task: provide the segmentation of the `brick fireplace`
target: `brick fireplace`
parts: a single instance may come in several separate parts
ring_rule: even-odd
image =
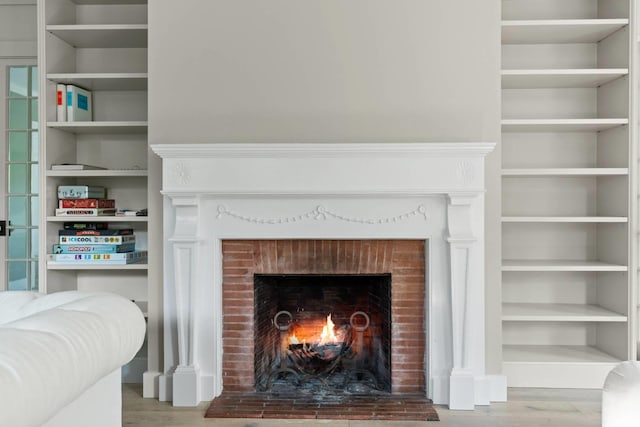
[[[175,406],[192,406],[220,395],[222,390],[254,386],[253,338],[243,336],[253,319],[253,309],[231,296],[253,296],[253,274],[292,274],[320,270],[329,274],[392,273],[392,393],[409,390],[424,393],[437,404],[447,404],[453,409],[468,409],[506,398],[506,382],[503,376],[485,374],[484,352],[484,156],[493,149],[493,144],[482,143],[276,144],[237,144],[176,144],[151,146],[163,160],[164,230],[164,370],[159,377],[160,400],[171,400]],[[402,264],[409,253],[421,259],[412,269],[423,272],[424,277],[408,277],[403,285]],[[245,247],[253,259],[234,259],[229,250],[232,245]],[[398,257],[398,264],[377,264],[391,250]],[[417,346],[418,351],[407,360],[399,351],[405,346]],[[357,258],[342,251],[348,243],[359,247]],[[420,334],[406,338],[405,328]],[[409,318],[418,318],[416,323],[402,324]],[[235,270],[224,261],[237,263]],[[372,252],[379,254],[373,263]]]
[[[254,376],[256,351],[254,336],[256,315],[254,311],[254,275],[297,275],[297,282],[304,282],[304,275],[312,275],[315,282],[325,275],[332,276],[341,275],[354,277],[387,274],[391,276],[391,302],[390,306],[391,334],[390,352],[391,392],[405,394],[425,393],[426,332],[425,313],[425,241],[415,240],[226,240],[222,242],[223,266],[223,327],[223,373],[226,391],[250,391],[255,389]],[[301,310],[309,310],[308,302],[303,299],[294,304]],[[268,324],[261,335],[267,335],[273,328],[272,321]],[[338,303],[334,302],[333,312],[339,316]],[[336,322],[347,323],[348,319],[337,317]],[[348,277],[335,287],[345,287]],[[273,314],[280,308],[273,308]],[[320,286],[315,283],[310,286]]]

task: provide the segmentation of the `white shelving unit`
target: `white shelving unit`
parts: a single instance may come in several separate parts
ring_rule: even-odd
[[[510,387],[600,388],[607,373],[619,362],[636,356],[633,326],[631,260],[631,170],[632,137],[635,124],[630,121],[633,62],[630,56],[632,0],[573,0],[568,2],[513,0],[503,0],[502,47],[503,56],[502,85],[503,112],[502,129],[502,201],[503,369]]]
[[[69,265],[46,261],[63,222],[109,222],[111,228],[133,228],[136,236],[136,249],[148,250],[148,217],[55,217],[58,185],[99,185],[107,188],[108,197],[116,200],[116,207],[122,209],[142,209],[148,207],[147,77],[147,0],[38,0],[39,61],[41,96],[40,110],[41,194],[40,281],[41,289],[47,292],[74,290],[106,291],[122,295],[143,306],[148,307],[148,264],[112,265]],[[73,84],[92,91],[93,120],[84,122],[56,121],[56,83]],[[75,171],[51,170],[51,165],[59,163],[83,163],[98,166],[106,169]],[[146,371],[147,355],[142,351],[127,369],[129,381],[133,376],[141,378],[142,372],[132,372],[131,368]]]

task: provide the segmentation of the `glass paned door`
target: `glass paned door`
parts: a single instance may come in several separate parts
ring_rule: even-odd
[[[38,126],[38,86],[37,67],[29,65],[19,66],[7,66],[5,131],[4,156],[5,170],[3,194],[5,211],[3,217],[7,220],[6,235],[2,242],[4,246],[4,278],[7,290],[38,290],[39,199]]]

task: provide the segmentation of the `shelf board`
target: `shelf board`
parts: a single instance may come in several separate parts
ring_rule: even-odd
[[[145,121],[87,121],[83,122],[47,122],[47,127],[61,130],[72,133],[79,134],[142,134],[147,132],[148,123]]]
[[[79,5],[137,5],[135,4],[142,5],[147,4],[147,0],[71,0],[74,4]]]
[[[86,265],[63,263],[57,263],[53,261],[47,261],[47,269],[50,270],[148,270],[148,264],[144,263],[138,263],[118,265],[98,265],[94,264]]]
[[[605,130],[628,124],[629,120],[625,118],[608,118],[606,119],[503,119],[501,122],[503,132],[596,132]]]
[[[539,44],[544,43],[549,44],[572,43],[597,43],[630,23],[628,19],[563,19],[561,20],[508,20],[502,21],[502,44]]]
[[[148,73],[51,73],[47,75],[47,79],[57,83],[72,84],[82,87],[89,90],[98,91],[129,90],[147,90],[147,85]]]
[[[148,216],[47,216],[46,218],[47,222],[128,222],[126,223],[135,222],[148,222]]]
[[[502,169],[501,173],[503,177],[536,176],[540,177],[541,176],[623,176],[628,175],[629,172],[628,168],[513,168],[511,169]]]
[[[620,360],[592,346],[562,345],[503,345],[503,363],[572,363],[596,364],[605,363],[620,363]]]
[[[502,89],[556,88],[595,88],[612,81],[623,76],[628,75],[629,71],[626,67],[616,69],[524,69],[502,70]]]
[[[503,216],[500,220],[504,223],[624,223],[628,222],[628,217],[615,217],[593,216]]]
[[[102,170],[46,170],[46,176],[51,177],[147,177],[149,171],[145,170],[132,169],[122,170],[104,169]]]
[[[80,25],[47,25],[45,30],[77,48],[147,48],[147,36],[148,24],[82,24]]]
[[[597,261],[557,260],[503,260],[501,269],[502,271],[521,272],[589,272],[628,271],[628,267],[624,265],[613,264]]]
[[[627,316],[608,310],[599,306],[582,304],[558,304],[536,303],[503,303],[502,308],[502,321],[525,321],[548,322],[627,322]]]

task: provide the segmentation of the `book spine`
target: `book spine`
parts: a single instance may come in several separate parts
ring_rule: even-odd
[[[57,244],[53,246],[53,254],[74,254],[78,253],[107,254],[134,252],[135,250],[135,243],[127,243],[123,244],[109,244],[87,245],[65,244]]]
[[[119,236],[84,236],[59,236],[59,243],[65,245],[70,244],[79,245],[77,244],[86,245],[104,245],[102,244],[111,245],[134,244],[136,240],[135,235]]]
[[[82,264],[124,264],[144,261],[147,257],[147,251],[137,251],[135,252],[108,254],[49,254],[49,260],[51,261],[63,263]]]
[[[68,208],[66,209],[75,208],[115,208],[115,200],[111,199],[59,199],[59,204],[58,208]]]
[[[63,225],[64,229],[71,230],[81,231],[88,230],[100,230],[107,229],[110,223],[106,222],[64,222]]]
[[[115,209],[107,208],[108,209],[94,208],[82,208],[70,209],[62,208],[58,208],[54,211],[56,216],[114,216],[116,211]]]
[[[103,229],[89,230],[67,229],[62,229],[58,230],[59,236],[118,236],[133,235],[133,228],[127,228],[125,229]]]
[[[67,85],[67,121],[92,121],[92,96],[91,92],[73,85]]]
[[[106,199],[106,190],[104,187],[92,186],[75,185],[65,186],[62,185],[57,187],[58,199],[87,199],[91,198],[96,199]]]
[[[57,121],[62,122],[67,121],[67,89],[65,84],[56,84],[57,100],[57,105],[56,112],[57,118],[56,116]]]

